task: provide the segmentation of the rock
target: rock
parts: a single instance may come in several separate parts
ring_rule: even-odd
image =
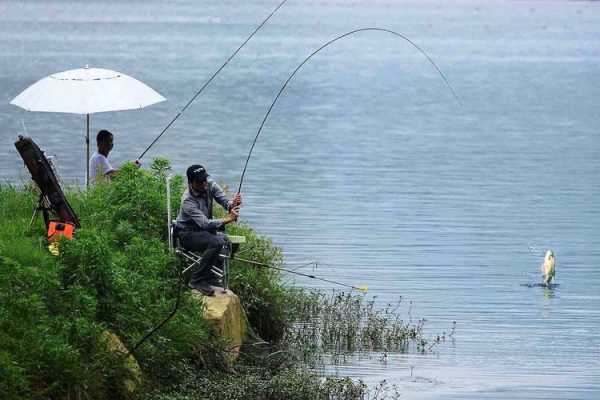
[[[141,369],[137,361],[132,354],[123,359],[125,369],[128,371],[127,376],[123,378],[121,390],[123,391],[124,397],[131,397],[142,382],[142,374]],[[128,353],[128,350],[117,335],[109,331],[104,331],[102,334],[102,339],[105,340],[109,351],[120,355],[124,355]]]
[[[192,290],[192,296],[200,301],[204,306],[204,318],[214,324],[218,333],[229,340],[231,345],[229,350],[230,356],[229,362],[232,363],[239,357],[240,349],[246,337],[246,318],[245,313],[238,296],[230,290],[225,291],[216,289],[214,296],[205,296],[196,290]]]

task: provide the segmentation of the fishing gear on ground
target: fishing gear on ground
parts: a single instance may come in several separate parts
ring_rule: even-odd
[[[80,223],[78,217],[65,197],[52,164],[45,154],[31,138],[19,135],[15,145],[40,193],[29,225],[30,229],[41,211],[47,234],[48,249],[55,256],[59,256],[59,242],[60,238],[72,239],[76,228],[80,228]]]

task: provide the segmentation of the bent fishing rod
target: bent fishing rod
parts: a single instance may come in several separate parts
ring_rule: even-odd
[[[372,27],[358,29],[348,32],[330,40],[313,52],[300,63],[284,83],[269,107],[263,119],[255,136],[248,154],[241,176],[237,192],[240,194],[248,164],[259,136],[272,110],[279,98],[286,88],[288,84],[294,77],[299,70],[315,55],[325,48],[342,39],[360,32],[371,31],[375,31],[388,33],[400,38],[408,42],[427,58],[429,62],[439,74],[451,92],[456,101],[460,104],[458,96],[441,70],[429,55],[420,47],[406,36],[397,32],[388,29]]]
[[[151,143],[141,154],[137,159],[140,161],[149,150],[166,132],[172,125],[186,110],[215,78],[250,40],[269,20],[286,2],[288,0],[283,0],[262,22],[245,40],[213,74],[192,97],[186,104],[156,137]]]

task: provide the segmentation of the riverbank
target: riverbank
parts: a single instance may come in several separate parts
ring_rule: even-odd
[[[68,190],[67,197],[80,218],[82,227],[74,240],[60,242],[61,255],[55,258],[46,250],[44,226],[39,220],[29,229],[29,219],[37,198],[36,189],[27,184],[22,187],[0,186],[0,341],[0,394],[3,399],[81,398],[110,399],[118,398],[163,399],[227,398],[298,399],[330,398],[361,399],[369,395],[363,383],[341,378],[324,378],[313,369],[323,362],[323,357],[342,357],[363,351],[426,351],[427,341],[423,338],[422,323],[408,324],[386,311],[378,312],[359,295],[342,294],[330,297],[285,286],[278,271],[232,264],[230,287],[239,297],[247,315],[250,333],[237,364],[228,363],[228,344],[202,316],[202,310],[189,291],[184,291],[178,311],[172,320],[148,339],[133,355],[139,368],[131,369],[131,359],[112,349],[107,337],[117,336],[126,348],[131,349],[171,311],[177,297],[179,260],[168,251],[165,225],[166,203],[165,175],[170,171],[166,160],[156,160],[148,171],[126,165],[113,183],[98,186],[86,191]],[[244,258],[277,266],[283,263],[281,251],[242,222],[228,227],[229,234],[245,235]],[[180,176],[171,181],[175,199],[183,191],[184,183]],[[179,207],[175,200],[172,212]]]

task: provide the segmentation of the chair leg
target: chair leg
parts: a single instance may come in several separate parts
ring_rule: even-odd
[[[181,272],[181,274],[185,274],[188,270],[192,269],[195,265],[199,264],[202,258],[197,256],[193,253],[189,253],[178,249],[177,251],[175,252],[185,258],[187,260],[188,264],[185,269]]]
[[[218,279],[222,285],[222,286],[226,291],[228,289],[229,277],[229,261],[231,252],[231,248],[230,244],[226,243],[222,251],[219,255],[223,260],[222,269],[214,265],[211,267],[211,271]],[[184,259],[186,266],[181,272],[182,275],[201,262],[202,257],[191,252],[176,248],[175,253],[179,255]]]
[[[232,251],[231,243],[227,242],[226,243],[223,247],[222,254],[221,252],[220,256],[223,260],[222,279],[223,283],[223,287],[228,290],[229,278],[229,261]]]

